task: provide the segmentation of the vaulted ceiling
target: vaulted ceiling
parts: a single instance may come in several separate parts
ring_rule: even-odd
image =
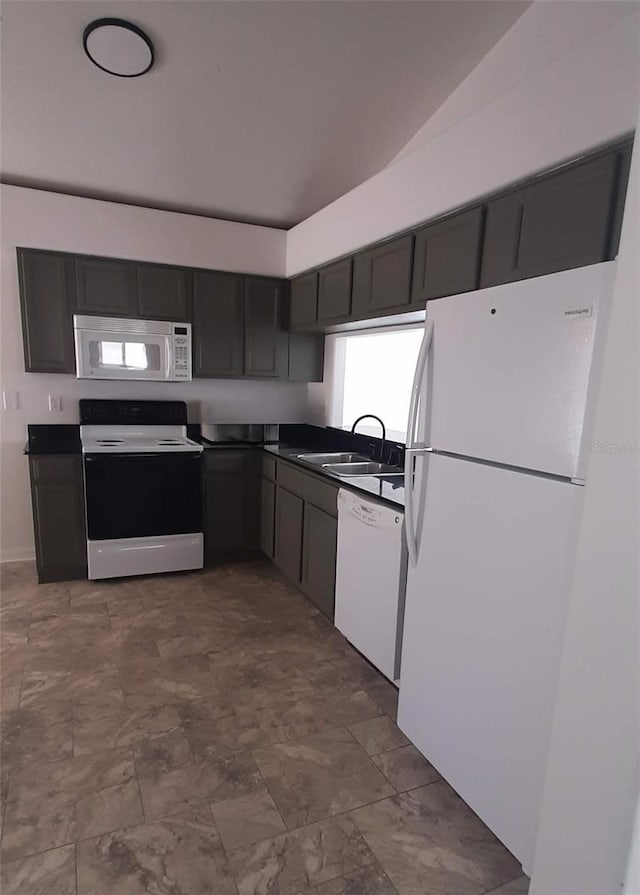
[[[110,2],[103,0],[5,0],[2,5],[2,179],[7,182],[283,227],[299,222],[385,167],[529,5],[513,0],[407,1],[332,0],[194,2],[190,0]],[[82,32],[90,21],[105,16],[123,17],[142,27],[154,41],[158,58],[151,72],[137,79],[114,78],[92,66],[82,50]]]

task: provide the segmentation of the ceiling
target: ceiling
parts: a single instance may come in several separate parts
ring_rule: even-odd
[[[6,182],[287,228],[304,219],[384,168],[529,5],[511,0],[424,0],[420,2],[352,0],[277,2],[263,0],[194,2],[190,0],[110,2],[99,0],[4,0],[2,7],[2,180]],[[82,32],[91,20],[105,16],[125,17],[145,29],[156,45],[157,61],[151,72],[138,79],[117,79],[92,66],[82,51]]]

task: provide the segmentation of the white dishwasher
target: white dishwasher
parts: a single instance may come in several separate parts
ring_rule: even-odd
[[[356,493],[341,489],[338,495],[338,522],[335,615],[335,625],[348,640],[377,668],[390,680],[397,683],[399,678],[407,564],[407,557],[403,531],[404,514],[401,510],[385,505]]]

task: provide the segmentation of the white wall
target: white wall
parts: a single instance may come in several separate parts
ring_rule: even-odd
[[[287,241],[287,275],[292,275],[435,216],[631,131],[634,127],[640,82],[640,13],[629,3],[632,13],[593,35],[594,18],[589,3],[553,4],[542,18],[534,5],[500,42],[496,65],[493,61],[472,73],[459,89],[465,101],[457,105],[445,123],[445,129],[434,134],[406,155],[375,176],[289,231]],[[554,41],[555,25],[566,34],[567,5],[573,7],[577,23],[584,13],[590,24],[582,32],[593,36],[557,58],[552,57],[561,50]],[[532,71],[518,62],[525,46],[529,61],[537,55],[544,60],[550,43],[555,48],[550,61],[541,69]],[[471,98],[485,103],[461,118]],[[512,87],[501,94],[504,83]],[[599,24],[610,20],[605,15]]]
[[[640,529],[638,498],[640,491],[640,327],[638,247],[640,243],[640,154],[636,143],[617,266],[616,279],[599,396],[597,400],[593,441],[600,449],[590,455],[576,567],[566,633],[530,895],[613,895],[621,890],[625,876],[638,790],[639,653]],[[639,895],[638,888],[625,890],[631,895]]]
[[[189,401],[190,420],[241,421],[297,421],[306,419],[307,389],[305,384],[252,381],[198,380],[183,384],[95,382],[77,381],[74,376],[24,373],[15,247],[24,246],[279,276],[284,275],[285,231],[5,186],[0,187],[1,254],[0,351],[2,389],[18,392],[19,410],[1,411],[1,462],[0,557],[7,560],[32,556],[33,542],[27,461],[21,454],[28,423],[77,423],[79,397],[177,398]],[[62,412],[54,414],[48,412],[48,393],[62,396]]]

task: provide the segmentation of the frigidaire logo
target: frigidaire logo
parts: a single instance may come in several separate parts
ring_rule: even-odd
[[[564,310],[564,315],[572,317],[575,316],[590,316],[592,312],[592,307],[583,307],[585,308],[580,308],[568,310]]]

